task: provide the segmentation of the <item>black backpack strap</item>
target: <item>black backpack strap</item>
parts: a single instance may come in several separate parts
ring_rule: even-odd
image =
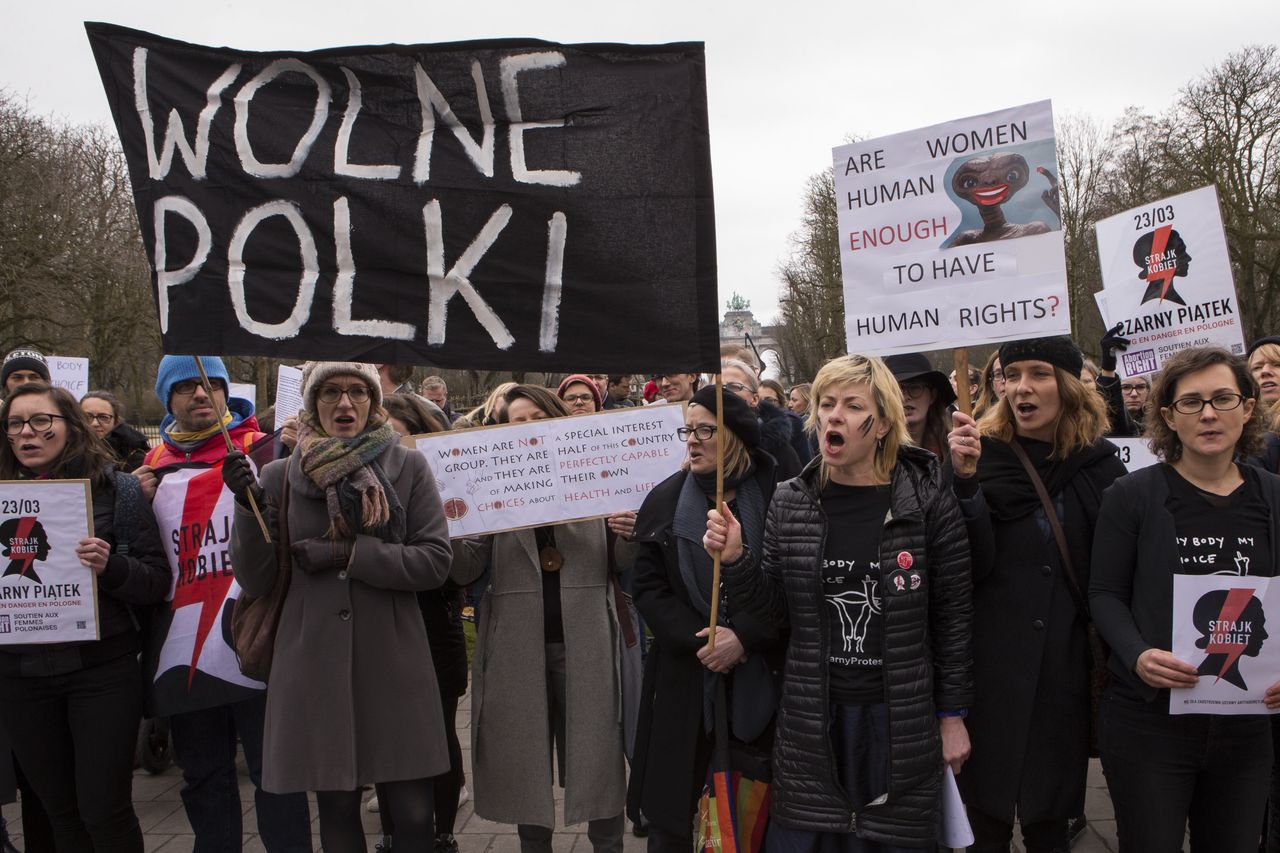
[[[127,557],[129,553],[131,540],[135,531],[141,503],[144,498],[138,479],[131,474],[118,471],[113,471],[115,494],[113,527],[116,545],[116,552]]]

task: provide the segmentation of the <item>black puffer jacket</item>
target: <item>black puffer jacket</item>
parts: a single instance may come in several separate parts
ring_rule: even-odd
[[[790,828],[826,832],[855,832],[864,839],[895,845],[928,846],[936,837],[942,759],[936,712],[966,709],[974,698],[970,643],[972,604],[968,544],[957,501],[940,483],[937,460],[931,453],[911,446],[902,448],[892,474],[890,505],[881,545],[882,599],[885,673],[889,726],[889,790],[871,803],[851,804],[839,786],[829,734],[828,652],[829,632],[820,568],[827,523],[819,503],[818,459],[797,478],[778,486],[769,510],[763,556],[749,553],[724,571],[733,603],[769,624],[788,625],[791,629],[774,750],[773,817]],[[889,577],[904,564],[921,573],[924,583],[895,595]],[[751,570],[762,560],[764,573]]]

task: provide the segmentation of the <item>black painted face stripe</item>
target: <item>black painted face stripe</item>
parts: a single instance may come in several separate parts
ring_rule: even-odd
[[[869,414],[859,428],[860,434],[866,436],[870,431],[874,423],[874,415]]]

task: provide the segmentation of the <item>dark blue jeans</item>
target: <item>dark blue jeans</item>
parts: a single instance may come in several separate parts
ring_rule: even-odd
[[[145,846],[131,798],[133,759],[142,707],[142,678],[136,656],[129,654],[100,665],[56,676],[0,677],[0,717],[12,740],[12,747],[24,773],[48,813],[58,853],[142,853]]]
[[[243,829],[242,812],[235,761],[238,733],[251,779],[256,788],[255,799],[258,828],[263,844],[269,853],[312,853],[309,807],[304,793],[272,794],[261,789],[262,749],[266,694],[260,696],[233,704],[175,715],[171,719],[171,730],[176,757],[183,770],[184,784],[181,794],[187,815],[195,835],[194,853],[240,853]]]
[[[1115,811],[1122,852],[1179,851],[1189,823],[1192,853],[1255,853],[1259,847],[1259,832],[1268,797],[1272,761],[1271,722],[1267,716],[1170,715],[1163,703],[1146,703],[1108,694],[1100,711],[1099,746],[1102,764]]]

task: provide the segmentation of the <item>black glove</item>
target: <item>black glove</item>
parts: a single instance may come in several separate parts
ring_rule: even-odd
[[[241,505],[248,506],[247,492],[251,492],[258,504],[262,505],[262,490],[258,485],[250,463],[244,453],[239,451],[232,451],[227,454],[224,460],[221,471],[224,483],[230,490]]]
[[[1126,350],[1130,343],[1129,339],[1120,336],[1120,332],[1123,327],[1123,323],[1119,323],[1106,332],[1100,341],[1101,357],[1101,367],[1103,371],[1113,371],[1117,368],[1116,350]]]
[[[313,574],[325,571],[345,569],[350,559],[353,541],[345,539],[336,540],[324,538],[309,538],[293,542],[291,546],[295,564],[307,572]]]

